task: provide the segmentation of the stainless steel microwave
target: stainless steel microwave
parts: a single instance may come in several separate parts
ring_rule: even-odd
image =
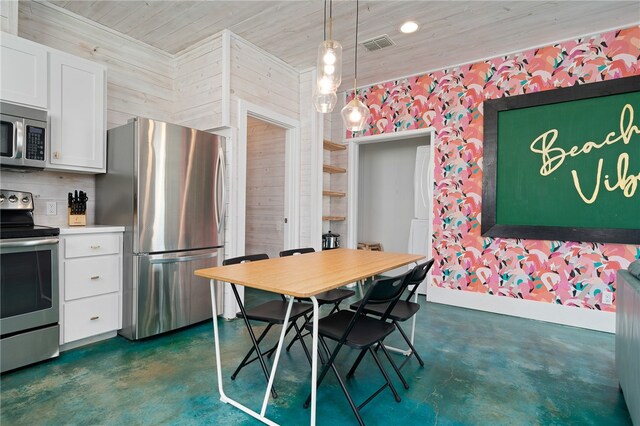
[[[48,142],[47,121],[47,111],[1,102],[0,103],[0,166],[8,168],[31,168],[44,169]]]

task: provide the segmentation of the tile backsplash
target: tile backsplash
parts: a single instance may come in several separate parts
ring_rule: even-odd
[[[5,189],[32,192],[34,199],[34,222],[39,225],[50,226],[62,226],[67,225],[67,194],[76,190],[81,190],[87,193],[89,199],[87,203],[87,225],[95,224],[95,176],[90,174],[83,174],[56,172],[50,171],[18,172],[3,170],[0,173],[0,188]],[[56,202],[57,215],[46,216],[46,203],[51,201]]]

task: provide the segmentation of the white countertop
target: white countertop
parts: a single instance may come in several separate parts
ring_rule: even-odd
[[[125,228],[124,226],[95,225],[88,225],[86,226],[72,226],[74,227],[66,226],[60,227],[60,235],[73,235],[77,234],[98,233],[124,232]]]

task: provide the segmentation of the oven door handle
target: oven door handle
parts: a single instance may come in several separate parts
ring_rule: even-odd
[[[27,240],[10,240],[0,241],[0,248],[23,247],[30,247],[56,244],[60,243],[58,239],[53,238],[51,239]]]

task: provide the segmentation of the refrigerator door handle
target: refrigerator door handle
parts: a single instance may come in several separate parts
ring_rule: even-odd
[[[224,147],[221,140],[219,142],[219,154],[218,158],[219,164],[219,170],[221,174],[222,196],[221,206],[219,206],[218,223],[218,233],[221,233],[224,228],[224,220],[226,215],[227,209],[227,201],[226,178],[226,161]],[[217,175],[216,178],[217,181]]]
[[[152,264],[176,263],[181,262],[187,262],[191,261],[204,259],[217,257],[218,255],[217,250],[216,252],[198,255],[186,256],[181,257],[161,258],[154,259],[152,258],[149,259],[149,263]]]

